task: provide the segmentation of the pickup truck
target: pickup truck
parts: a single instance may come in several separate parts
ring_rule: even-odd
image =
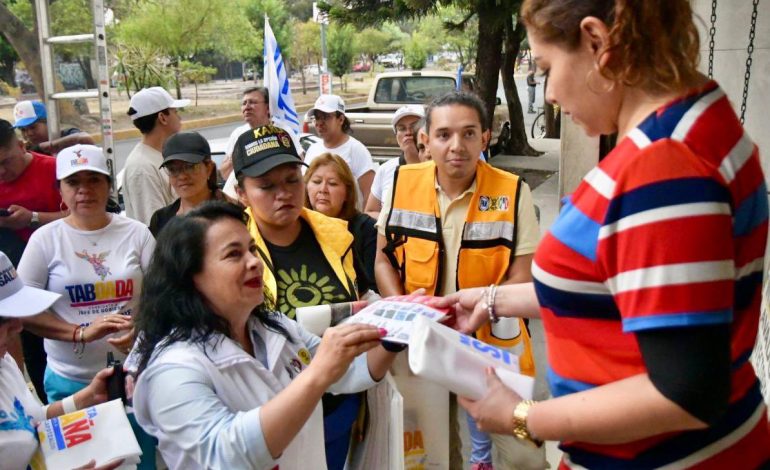
[[[409,104],[418,104],[427,105],[432,99],[456,88],[456,73],[439,71],[403,71],[382,73],[376,76],[365,106],[349,106],[346,111],[346,115],[350,122],[353,136],[364,144],[378,161],[400,155],[400,151],[391,124],[392,115],[399,107]],[[510,137],[510,126],[507,108],[502,90],[498,90],[497,106],[494,113],[490,146],[491,154],[496,154],[504,141]],[[462,78],[464,90],[472,91],[476,89],[476,78],[471,74],[463,74]],[[313,122],[306,117],[303,127],[304,132],[315,132]]]

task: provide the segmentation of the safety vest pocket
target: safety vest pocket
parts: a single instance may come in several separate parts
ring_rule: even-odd
[[[465,288],[483,286],[491,284],[499,284],[506,278],[507,270],[509,266],[510,254],[510,250],[506,247],[500,246],[485,248],[461,248],[458,263],[459,272],[457,274],[458,284],[460,288]]]
[[[409,237],[404,247],[405,262],[404,265],[406,282],[405,287],[408,293],[420,288],[424,288],[430,292],[433,292],[437,283],[437,274],[439,263],[439,247],[437,242],[413,237]]]

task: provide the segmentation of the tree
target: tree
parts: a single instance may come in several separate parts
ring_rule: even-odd
[[[332,5],[327,3],[322,4],[322,8],[327,9],[336,20],[364,27],[377,25],[389,20],[396,21],[405,18],[423,18],[428,15],[437,13],[440,7],[454,5],[466,15],[457,27],[465,27],[475,14],[477,20],[476,49],[475,67],[478,86],[477,94],[484,102],[488,112],[490,126],[496,101],[496,94],[499,74],[502,66],[503,45],[506,33],[506,23],[516,15],[521,4],[521,0],[415,0],[411,1],[397,0],[341,0]],[[526,140],[512,138],[509,149],[517,154],[528,155],[535,153]],[[512,129],[512,136],[524,135],[523,122],[519,123],[515,116],[510,116],[511,125],[518,126]],[[514,80],[505,80],[506,95],[517,94]]]
[[[182,79],[186,83],[191,83],[194,85],[195,93],[195,105],[197,108],[198,102],[198,84],[210,82],[216,72],[216,68],[212,67],[208,67],[196,62],[185,61],[181,61],[180,66]]]
[[[32,0],[26,1],[22,0],[16,1],[0,0],[0,24],[4,26],[0,29],[0,33],[16,52],[23,63],[38,93],[42,96],[44,90],[38,38],[38,32]],[[57,17],[69,18],[68,9],[78,8],[80,0],[59,0],[51,5],[51,15],[53,23],[50,27],[55,34],[66,34],[66,31],[62,32],[63,28],[57,25]],[[59,116],[61,121],[79,125],[80,118],[76,109],[71,101],[58,101]],[[90,16],[84,19],[80,18],[80,24],[91,24]],[[61,81],[56,77],[56,90],[62,90]],[[78,29],[78,33],[85,32]]]
[[[14,63],[19,60],[18,55],[9,42],[4,37],[0,36],[0,79],[10,85],[12,86],[15,78],[14,73]]]
[[[257,54],[254,58],[254,62],[259,70],[262,68],[263,60],[264,20],[266,14],[269,19],[271,28],[281,49],[281,52],[284,62],[287,66],[291,63],[293,51],[292,50],[292,37],[294,33],[294,22],[289,13],[284,2],[280,0],[245,0],[245,15],[258,38],[258,45]]]
[[[237,42],[239,35],[255,34],[253,29],[247,18],[242,15],[233,15],[233,9],[237,10],[245,7],[244,0],[157,0],[152,2],[142,2],[135,5],[130,16],[121,21],[116,29],[118,41],[123,44],[159,50],[168,57],[177,97],[181,99],[181,86],[182,78],[180,66],[181,61],[192,58],[197,52],[210,49],[228,50],[225,45],[232,41]]]
[[[320,25],[311,20],[301,23],[296,23],[294,31],[292,47],[293,53],[292,60],[300,74],[302,86],[303,95],[307,93],[306,85],[305,66],[312,64],[319,64],[321,56],[320,33]]]
[[[427,51],[424,45],[423,46],[424,41],[419,34],[415,33],[406,45],[404,52],[404,60],[407,67],[413,70],[420,70],[425,67],[427,60]]]
[[[328,65],[331,72],[342,80],[343,76],[349,71],[352,64],[354,54],[353,47],[354,30],[352,26],[348,25],[339,25],[335,24],[329,28],[328,43]],[[345,87],[343,80],[343,92]]]
[[[385,31],[373,28],[366,28],[356,33],[356,52],[363,55],[367,61],[373,64],[376,57],[380,55],[391,51],[392,36]]]

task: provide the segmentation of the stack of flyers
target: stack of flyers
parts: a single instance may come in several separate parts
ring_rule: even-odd
[[[346,323],[359,323],[370,324],[387,330],[387,335],[381,339],[407,345],[413,329],[413,322],[420,317],[433,322],[440,321],[449,313],[449,309],[442,309],[429,306],[429,301],[436,297],[420,295],[406,295],[389,297],[379,300],[369,305],[350,318]]]
[[[139,461],[142,453],[133,432],[120,399],[105,403],[47,420],[39,425],[37,429],[43,461],[48,469],[63,469],[78,468],[95,459],[97,467],[120,461],[124,462],[119,468],[134,468]]]

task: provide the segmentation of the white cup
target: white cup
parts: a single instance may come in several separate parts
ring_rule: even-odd
[[[329,305],[316,305],[318,306],[302,307],[295,308],[295,318],[299,325],[300,325],[308,331],[318,336],[322,336],[325,330],[330,326],[332,317],[331,309]]]

